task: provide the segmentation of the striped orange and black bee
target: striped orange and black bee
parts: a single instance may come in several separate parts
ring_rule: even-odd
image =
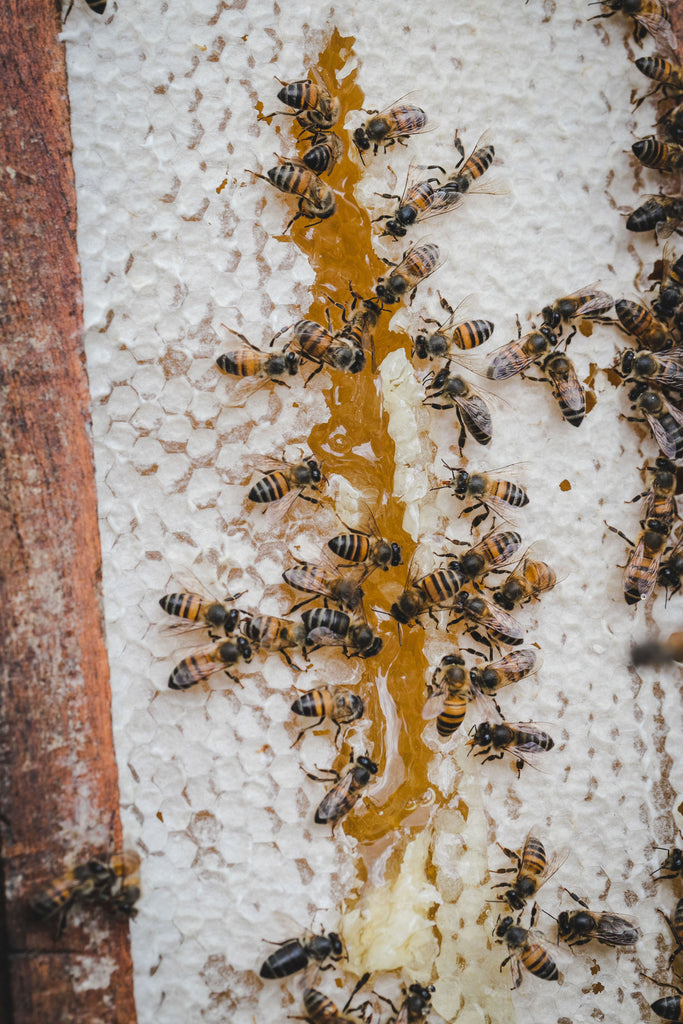
[[[601,12],[590,19],[601,18],[609,18],[620,12],[634,20],[634,38],[640,43],[646,32],[652,35],[658,42],[666,44],[675,52],[677,48],[677,40],[671,22],[669,7],[666,0],[592,0],[591,5],[599,4],[604,8]]]
[[[507,889],[499,898],[514,911],[521,911],[529,900],[535,897],[538,891],[559,869],[568,857],[568,850],[559,850],[548,859],[544,845],[532,828],[527,835],[521,852],[517,852],[501,846],[502,851],[514,862],[514,867],[498,869],[496,873],[515,872],[515,877],[512,882],[506,881],[497,884],[492,887]]]
[[[644,382],[680,392],[683,388],[683,347],[674,347],[660,353],[650,351],[643,349],[636,351],[629,349],[618,354],[615,360],[614,368],[619,375],[632,382]]]
[[[561,911],[558,918],[558,936],[570,946],[584,945],[593,940],[605,945],[615,947],[634,946],[642,934],[640,930],[631,920],[607,911],[591,911],[586,902],[571,892],[565,890],[583,909],[570,912]]]
[[[526,506],[529,500],[526,490],[521,486],[511,481],[499,479],[486,473],[450,466],[444,463],[445,467],[452,473],[452,480],[438,484],[438,488],[449,487],[459,501],[473,501],[470,506],[462,510],[461,515],[466,515],[478,509],[483,509],[473,518],[472,527],[474,530],[492,513],[503,519],[509,519],[511,510]]]
[[[372,116],[353,133],[353,141],[361,157],[372,147],[375,155],[381,145],[385,150],[397,142],[402,143],[412,135],[423,132],[426,128],[428,118],[424,110],[416,105],[398,102],[382,111],[368,111]]]
[[[262,462],[270,464],[271,469],[251,487],[247,496],[250,501],[268,506],[281,502],[278,508],[281,515],[288,511],[292,503],[298,498],[314,504],[319,504],[320,484],[324,479],[320,465],[314,458],[302,459],[295,463],[269,458],[262,458]]]
[[[265,352],[252,345],[244,335],[224,325],[223,326],[243,342],[244,347],[220,354],[215,363],[223,373],[239,378],[250,378],[261,381],[260,387],[269,381],[275,384],[290,387],[286,380],[280,378],[287,376],[294,376],[299,370],[300,356],[286,346],[281,351]],[[285,328],[273,337],[271,344],[288,328]]]
[[[440,250],[436,244],[429,242],[420,242],[412,245],[405,251],[401,260],[387,275],[379,278],[376,287],[377,296],[383,304],[393,304],[407,298],[411,301],[419,284],[435,271],[441,263]]]
[[[327,566],[304,562],[299,562],[296,566],[283,571],[283,579],[293,588],[314,595],[295,604],[290,610],[290,614],[306,604],[316,599],[315,595],[320,595],[327,600],[352,612],[361,612],[364,595],[361,584],[367,573],[364,567],[349,567],[343,572],[331,565]]]
[[[665,457],[673,461],[680,461],[683,457],[683,412],[657,391],[647,387],[646,382],[638,382],[628,394],[636,412],[644,417],[661,452]],[[640,421],[640,417],[624,417],[629,420]]]
[[[241,626],[242,633],[251,643],[262,651],[268,653],[279,652],[290,667],[300,670],[289,655],[288,650],[299,649],[306,656],[307,630],[303,622],[299,622],[267,615],[249,616]]]
[[[381,651],[383,644],[381,637],[376,636],[369,625],[362,619],[353,619],[344,612],[333,608],[313,608],[302,613],[302,620],[308,630],[306,644],[310,650],[328,646],[339,646],[347,657],[357,656],[365,659],[376,655]]]
[[[487,370],[487,375],[490,379],[497,380],[507,379],[523,371],[533,363],[539,362],[547,356],[557,347],[558,339],[555,333],[547,326],[543,326],[538,330],[533,330],[522,337],[520,321],[517,321],[518,338],[504,345],[493,354],[493,358]]]
[[[361,697],[342,687],[326,686],[308,691],[295,700],[291,707],[293,713],[310,718],[317,718],[318,720],[300,731],[292,745],[296,747],[307,730],[320,726],[326,718],[336,725],[335,743],[338,739],[342,725],[347,725],[361,718],[364,712],[364,704]]]
[[[521,546],[522,540],[521,536],[515,531],[505,531],[496,533],[491,532],[456,558],[452,558],[448,564],[448,568],[456,572],[460,577],[462,583],[471,582],[491,571],[496,570],[509,563],[515,556]],[[465,542],[457,541],[451,543],[467,546]]]
[[[662,255],[662,276],[657,299],[652,305],[653,313],[662,320],[669,322],[673,320],[676,327],[680,329],[683,324],[683,255],[677,257],[673,243],[670,239],[665,245]]]
[[[419,578],[410,567],[405,589],[391,607],[390,615],[403,626],[418,621],[425,612],[435,621],[434,609],[452,603],[460,588],[460,575],[450,568],[438,569]]]
[[[366,365],[365,350],[356,343],[354,338],[345,337],[342,333],[334,333],[316,322],[308,320],[300,320],[294,326],[294,343],[303,357],[319,365],[307,379],[306,384],[327,365],[336,370],[344,371],[354,374],[360,372]]]
[[[333,215],[336,209],[336,201],[333,189],[300,160],[287,160],[277,155],[278,165],[267,171],[266,176],[254,171],[255,176],[269,182],[281,192],[299,197],[298,210],[283,230],[288,231],[294,222],[300,218],[305,217],[317,224]]]
[[[668,61],[660,56],[651,56],[638,58],[635,62],[636,67],[647,77],[656,83],[651,91],[638,99],[635,105],[636,109],[648,97],[661,90],[668,96],[669,90],[675,93],[683,93],[683,66]]]
[[[493,646],[518,646],[523,643],[524,635],[522,628],[512,616],[497,605],[480,594],[463,589],[457,595],[454,602],[455,617],[449,625],[464,621],[466,630],[472,638],[492,651]]]
[[[541,594],[553,588],[557,581],[556,572],[545,562],[529,556],[534,552],[530,550],[526,552],[520,563],[506,578],[493,594],[493,598],[496,603],[507,611],[512,611],[517,606],[533,600],[538,600]]]
[[[525,764],[532,764],[528,756],[550,751],[554,746],[554,741],[549,734],[530,723],[484,722],[472,727],[470,733],[472,737],[468,744],[475,756],[482,756],[482,763],[503,758],[507,753],[513,758],[518,776]]]
[[[501,962],[501,969],[510,962],[513,989],[519,988],[522,981],[522,967],[538,978],[545,980],[559,980],[559,972],[557,966],[547,951],[537,940],[532,930],[537,914],[537,906],[534,905],[529,930],[521,926],[519,916],[516,920],[511,916],[499,917],[494,932],[497,941],[507,946],[509,955]]]
[[[392,214],[383,215],[376,219],[386,221],[384,234],[398,239],[405,236],[408,229],[418,222],[427,218],[433,210],[439,194],[437,190],[440,179],[436,176],[426,176],[431,168],[412,161],[410,166],[402,195],[380,194],[381,198],[398,200],[398,204]]]
[[[228,596],[225,601],[216,601],[198,594],[190,592],[180,592],[165,595],[159,599],[160,607],[170,615],[179,617],[197,625],[206,626],[212,636],[222,631],[228,637],[237,627],[242,613],[232,605],[242,595]]]
[[[624,572],[624,596],[626,603],[632,605],[648,599],[652,593],[657,582],[662,558],[665,552],[670,529],[668,524],[657,519],[646,520],[635,544],[619,530],[607,524],[608,528],[628,543],[632,548]]]
[[[280,114],[287,114],[296,118],[298,125],[315,138],[330,131],[338,121],[341,109],[340,99],[331,95],[320,74],[316,69],[311,69],[309,78],[287,83],[281,83],[282,87],[276,96],[282,103],[292,108],[292,112],[277,112],[262,117],[271,117]]]
[[[520,680],[539,669],[541,662],[539,653],[535,648],[531,647],[513,651],[498,660],[473,667],[470,671],[470,677],[472,685],[477,691],[485,695],[491,696],[504,687]]]
[[[632,143],[632,150],[637,159],[645,166],[653,168],[664,173],[675,173],[683,169],[683,148],[680,144],[659,141],[655,136],[650,136]]]
[[[641,977],[651,980],[661,987],[671,989],[678,994],[661,997],[651,1004],[651,1008],[656,1015],[667,1021],[683,1022],[683,990],[672,984],[662,982],[641,972]]]
[[[454,309],[441,297],[441,305],[449,314],[448,318],[442,323],[428,318],[423,322],[436,324],[436,329],[430,333],[422,332],[416,335],[413,340],[413,350],[418,359],[450,358],[454,354],[454,350],[467,351],[480,346],[490,337],[494,329],[494,324],[490,321],[482,319],[463,319],[465,303],[469,304],[469,297],[465,299]]]
[[[334,133],[330,133],[325,136],[323,141],[316,144],[303,155],[302,159],[304,164],[317,175],[325,173],[329,175],[336,165],[342,158],[344,154],[344,148],[341,139]]]
[[[169,688],[176,690],[186,690],[205,680],[218,671],[224,671],[234,681],[240,681],[228,670],[241,661],[250,662],[252,657],[251,647],[245,637],[239,636],[235,640],[229,639],[200,648],[177,664],[171,673],[168,682]]]
[[[358,530],[335,536],[327,542],[331,551],[344,561],[365,565],[367,574],[379,568],[386,572],[391,567],[396,567],[402,564],[402,553],[400,545],[381,536],[375,518],[370,509],[366,509],[366,513],[369,520],[369,531]]]
[[[626,224],[627,231],[639,232],[654,231],[656,241],[661,237],[666,238],[679,229],[683,221],[683,196],[658,194],[646,197],[645,202],[631,213],[627,219]]]
[[[552,330],[560,330],[563,324],[587,319],[597,322],[602,322],[606,319],[605,315],[613,306],[613,298],[607,293],[598,289],[597,285],[589,285],[572,294],[557,299],[551,304],[543,308],[542,315],[544,324]],[[578,328],[575,322],[571,333],[566,340],[569,341]]]
[[[646,306],[624,299],[619,299],[615,304],[615,310],[620,323],[626,333],[636,338],[639,348],[648,349],[654,351],[661,351],[672,346],[671,332],[667,324],[661,321]]]
[[[423,709],[423,718],[428,720],[436,718],[436,730],[439,737],[444,740],[450,739],[459,728],[464,720],[472,691],[469,678],[460,652],[445,655],[435,670],[428,687],[429,697]]]
[[[462,196],[473,188],[478,181],[491,165],[495,156],[495,147],[489,142],[488,131],[481,136],[469,157],[465,159],[463,146],[456,131],[454,143],[456,149],[460,155],[460,160],[453,172],[449,174],[440,190],[442,197],[442,201],[446,207],[456,202],[458,196]]]
[[[442,410],[454,409],[459,425],[458,447],[461,455],[468,435],[480,445],[485,446],[491,444],[493,431],[491,412],[482,395],[461,376],[450,372],[451,359],[436,375],[431,370],[423,379],[426,392],[423,404],[433,409]]]
[[[652,484],[648,490],[637,495],[630,501],[634,502],[643,499],[640,522],[642,527],[649,519],[654,519],[671,528],[678,517],[678,510],[676,498],[677,486],[677,468],[673,462],[665,457],[661,456],[656,459],[654,464],[646,467],[647,472],[652,473]]]
[[[328,779],[306,773],[311,778],[317,781],[335,781],[319,805],[315,813],[315,822],[319,824],[331,823],[333,826],[350,812],[361,797],[363,791],[369,784],[378,771],[378,765],[365,755],[356,758],[352,757],[344,772],[340,773],[333,769],[327,769]]]

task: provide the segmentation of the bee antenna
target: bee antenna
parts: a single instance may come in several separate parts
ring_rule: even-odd
[[[559,920],[543,908],[541,908],[542,912],[553,919],[553,920],[557,922]]]

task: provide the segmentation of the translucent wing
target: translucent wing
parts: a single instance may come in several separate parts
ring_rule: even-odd
[[[677,453],[679,440],[676,436],[670,435],[660,421],[644,410],[645,416],[656,441],[664,455],[673,460],[677,458]],[[679,426],[683,428],[683,413],[664,399],[662,399],[667,411]]]
[[[635,590],[639,595],[641,600],[648,598],[654,589],[657,579],[661,558],[661,552],[652,558],[645,556],[645,540],[641,537],[632,551],[626,567],[624,576],[626,589],[630,591]]]
[[[550,375],[559,404],[575,412],[585,411],[585,396],[583,388],[576,373],[573,363],[570,363],[567,373],[557,377],[551,371]]]
[[[671,24],[663,15],[655,12],[646,12],[642,13],[634,13],[633,16],[654,39],[665,44],[676,54],[678,43],[675,33]]]
[[[611,309],[613,305],[613,300],[612,296],[605,292],[600,290],[599,285],[599,281],[590,285],[588,285],[565,297],[571,300],[586,295],[586,301],[578,307],[573,315],[576,318],[584,317],[588,318],[602,315]]]
[[[490,411],[484,401],[478,394],[471,393],[465,396],[454,396],[453,400],[463,413],[465,417],[471,421],[477,429],[490,438],[492,437],[492,419]]]

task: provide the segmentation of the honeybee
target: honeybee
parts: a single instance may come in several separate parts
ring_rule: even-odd
[[[344,154],[344,147],[340,138],[334,133],[327,134],[324,140],[311,148],[303,156],[303,161],[306,166],[317,175],[330,174],[336,164],[340,161]]]
[[[97,861],[106,869],[107,881],[98,886],[97,896],[101,899],[110,899],[115,909],[120,913],[128,917],[134,917],[138,914],[135,905],[141,894],[139,870],[140,864],[140,858],[136,851],[130,850],[124,850],[112,854],[104,860]]]
[[[397,142],[402,143],[411,135],[424,131],[427,123],[427,115],[423,109],[411,104],[403,104],[399,102],[381,112],[375,111],[367,111],[373,116],[353,132],[353,141],[363,161],[363,153],[368,151],[372,145],[375,156],[381,144],[385,150]]]
[[[663,455],[676,462],[683,458],[683,412],[666,400],[661,394],[648,388],[639,382],[628,394],[636,410],[644,416]]]
[[[485,446],[492,442],[492,420],[490,411],[483,398],[461,376],[450,374],[450,358],[444,368],[435,375],[430,371],[422,380],[427,389],[423,404],[438,410],[454,409],[460,426],[458,445],[461,454],[468,434],[479,444]]]
[[[89,861],[78,865],[63,874],[52,879],[46,888],[31,900],[31,908],[38,917],[44,920],[59,915],[58,934],[62,932],[65,926],[68,910],[78,901],[94,898],[96,894],[96,878],[91,869],[93,862]]]
[[[383,996],[378,997],[388,1003],[392,1008],[396,1016],[391,1018],[387,1024],[420,1024],[426,1020],[431,1007],[431,1000],[434,989],[433,984],[426,987],[414,982],[408,989],[403,989],[404,998],[398,1010],[390,1000]]]
[[[376,286],[376,294],[383,304],[392,304],[398,302],[404,297],[409,296],[411,302],[419,284],[435,271],[440,264],[440,251],[436,243],[414,243],[405,251],[401,260],[388,275],[381,277]]]
[[[543,308],[541,316],[545,325],[553,330],[557,330],[565,323],[575,320],[587,319],[599,322],[604,321],[605,315],[612,307],[614,299],[604,291],[598,290],[597,285],[590,285],[574,293],[557,299],[553,303]],[[577,328],[575,324],[566,341],[570,341]]]
[[[633,548],[624,571],[624,596],[627,604],[635,604],[648,598],[652,593],[657,582],[661,560],[665,550],[669,533],[669,526],[656,519],[647,520],[635,544],[620,531],[606,524],[610,530],[626,541]]]
[[[316,809],[314,821],[319,824],[331,823],[333,826],[351,811],[359,799],[363,791],[378,771],[378,765],[365,755],[354,759],[353,754],[343,774],[331,769],[325,771],[336,781]],[[317,781],[327,781],[311,774],[307,773],[309,777]]]
[[[469,296],[454,309],[448,304],[444,298],[440,297],[441,305],[449,314],[447,320],[440,324],[434,320],[425,320],[425,323],[435,323],[438,327],[429,334],[420,332],[413,340],[413,352],[420,359],[448,358],[453,355],[453,348],[468,351],[483,344],[493,334],[494,324],[487,320],[480,319],[468,320],[458,319],[459,314],[462,318],[464,304],[469,302]]]
[[[333,190],[302,162],[297,160],[287,160],[277,155],[278,166],[267,171],[266,176],[253,171],[256,177],[268,181],[280,191],[284,193],[299,196],[298,211],[285,227],[286,233],[295,221],[302,217],[310,218],[316,225],[333,215],[336,209],[336,202]]]
[[[331,96],[319,73],[314,68],[310,73],[313,79],[304,79],[289,83],[281,83],[282,87],[277,96],[282,103],[293,108],[298,124],[314,136],[331,130],[338,121],[341,108],[339,98]],[[276,115],[264,115],[270,117]]]
[[[345,956],[344,950],[340,936],[333,931],[328,934],[313,935],[310,939],[290,939],[278,944],[278,948],[263,962],[259,973],[262,978],[273,979],[286,977],[305,969],[314,960],[322,971],[328,968],[322,964],[327,960],[338,962]]]
[[[558,580],[552,568],[545,562],[531,558],[528,551],[520,563],[507,577],[502,584],[493,594],[494,601],[501,607],[508,611],[512,611],[516,606],[539,598],[542,593],[553,588]]]
[[[405,236],[407,229],[419,221],[425,219],[439,197],[439,193],[435,187],[439,185],[439,177],[423,178],[424,173],[429,169],[412,160],[408,173],[402,196],[386,194],[379,194],[382,198],[398,200],[398,205],[393,214],[381,216],[378,220],[386,220],[385,230],[384,234],[388,234],[397,239]]]
[[[490,379],[497,380],[506,379],[523,371],[533,362],[537,362],[549,354],[557,347],[558,339],[555,333],[549,327],[545,326],[521,336],[521,325],[517,320],[518,338],[503,346],[494,353],[492,361],[487,370],[487,375]]]
[[[567,859],[568,851],[562,850],[555,853],[552,857],[548,858],[542,841],[531,830],[527,835],[521,854],[501,846],[500,848],[507,857],[515,862],[515,867],[498,869],[496,873],[516,872],[513,882],[506,881],[495,884],[493,888],[507,888],[500,898],[512,911],[521,911],[529,900],[536,896],[538,891],[559,869]]]
[[[683,103],[670,109],[666,113],[658,122],[665,136],[672,141],[679,144],[683,144]]]
[[[601,3],[606,10],[588,20],[594,20],[601,17],[608,18],[620,12],[633,18],[635,23],[634,35],[637,41],[641,40],[646,31],[659,40],[666,43],[675,51],[677,47],[677,40],[671,24],[670,16],[668,7],[664,0],[594,0],[594,3]]]
[[[653,136],[649,136],[632,144],[632,150],[637,159],[644,165],[658,170],[664,173],[673,173],[683,169],[683,147],[675,143],[661,142]]]
[[[536,942],[531,930],[536,920],[538,906],[534,905],[529,930],[520,926],[518,917],[516,922],[511,915],[498,919],[494,933],[497,941],[506,944],[509,954],[501,964],[501,970],[509,961],[511,968],[511,975],[514,990],[522,983],[522,965],[535,976],[544,980],[559,980],[558,968],[546,950]]]
[[[349,345],[354,353],[354,373],[365,366],[367,351],[371,354],[373,372],[375,367],[374,332],[382,312],[382,306],[372,299],[364,299],[350,286],[351,293],[353,298],[350,315],[342,304],[332,300],[335,305],[342,310],[343,328],[333,335],[335,344],[345,346]]]
[[[347,1007],[340,1011],[331,999],[320,991],[312,988],[304,989],[303,1000],[307,1020],[312,1024],[358,1024],[351,1018],[343,1015]]]
[[[488,142],[488,132],[482,135],[469,157],[465,160],[463,147],[456,131],[454,142],[456,149],[460,154],[460,159],[455,169],[447,178],[441,190],[446,203],[450,203],[471,189],[473,185],[485,172],[490,167],[495,155],[495,147]]]
[[[310,361],[318,363],[318,368],[306,379],[307,384],[326,364],[334,369],[356,374],[361,371],[367,362],[364,350],[356,345],[354,341],[332,333],[321,325],[309,320],[301,320],[294,325],[295,342],[303,356]]]
[[[573,363],[565,352],[554,351],[547,355],[541,364],[541,370],[549,376],[545,378],[526,378],[528,379],[551,383],[552,393],[558,404],[564,419],[572,425],[577,427],[581,425],[585,414],[585,397],[584,390],[578,378]]]
[[[539,729],[531,723],[484,722],[472,727],[470,734],[472,738],[468,743],[475,756],[482,756],[482,763],[503,758],[507,752],[513,757],[518,777],[525,763],[530,764],[528,755],[550,750],[555,746],[554,741],[549,734]],[[482,749],[475,750],[476,746]]]
[[[468,623],[466,629],[474,639],[492,649],[492,643],[516,646],[523,644],[524,635],[522,628],[512,616],[479,594],[474,594],[462,589],[457,595],[454,606],[457,614],[451,625],[464,620]],[[476,627],[482,626],[489,638],[482,636]]]
[[[634,351],[630,349],[617,355],[614,366],[618,374],[624,378],[636,382],[654,383],[662,387],[674,389],[680,391],[683,387],[683,346],[669,349],[661,355],[644,349]]]
[[[558,918],[558,936],[570,946],[584,945],[593,939],[602,944],[615,947],[635,945],[642,933],[638,927],[630,920],[607,911],[598,912],[589,910],[588,904],[573,893],[565,889],[572,899],[585,909],[570,912],[562,911]]]
[[[528,496],[524,488],[510,481],[497,479],[482,472],[477,472],[449,466],[444,462],[444,467],[452,473],[452,480],[438,485],[440,487],[450,487],[456,498],[462,501],[471,499],[474,503],[461,511],[460,515],[466,515],[478,508],[484,509],[473,519],[472,528],[476,529],[488,516],[492,512],[504,519],[508,518],[510,508],[520,508],[528,504]]]
[[[657,301],[653,303],[653,310],[656,316],[666,321],[675,320],[676,326],[681,327],[681,309],[683,305],[683,256],[676,258],[673,244],[670,239],[665,245],[662,255],[662,277]]]
[[[306,643],[312,645],[312,649],[323,646],[340,646],[347,657],[354,655],[365,659],[379,653],[383,645],[382,639],[376,636],[365,621],[354,621],[344,612],[330,608],[314,608],[302,613],[302,619],[308,631]]]
[[[295,700],[291,706],[291,710],[296,714],[307,717],[315,717],[319,720],[306,727],[300,731],[292,746],[297,746],[306,731],[319,727],[327,717],[336,725],[335,738],[335,744],[339,736],[342,725],[347,725],[362,717],[364,710],[364,705],[362,699],[347,689],[331,686],[326,686],[308,691]]]
[[[660,351],[672,345],[669,329],[666,324],[660,321],[644,306],[628,300],[620,299],[615,304],[615,309],[618,318],[626,333],[636,338],[639,344],[639,348],[648,348],[654,351]]]
[[[229,607],[242,595],[228,596],[224,602],[207,599],[198,594],[189,592],[179,592],[165,595],[159,599],[159,604],[168,614],[180,617],[194,623],[207,626],[212,637],[222,630],[227,637],[236,629],[242,613],[234,607]]]
[[[669,89],[679,92],[683,91],[683,67],[672,63],[659,56],[639,57],[635,62],[636,67],[645,75],[657,83],[651,91],[637,101],[636,108],[647,98],[662,88],[665,93]]]
[[[332,566],[328,567],[300,561],[297,566],[283,572],[283,578],[292,588],[315,595],[320,594],[328,601],[332,601],[353,612],[361,610],[364,594],[359,582],[368,574],[363,570],[357,573],[350,569],[346,573],[342,573]],[[315,596],[297,603],[290,609],[290,614],[314,600]]]
[[[306,491],[320,492],[321,488],[317,486],[324,480],[320,464],[312,457],[295,463],[289,463],[283,460],[271,459],[266,460],[275,467],[252,486],[247,496],[251,502],[267,504],[283,501],[280,509],[283,516],[297,498],[319,505],[319,499]]]
[[[335,536],[328,541],[328,546],[337,556],[345,561],[364,564],[366,568],[366,576],[375,569],[380,568],[384,571],[402,564],[402,553],[400,545],[381,536],[375,519],[371,511],[367,508],[367,513],[370,520],[370,530],[367,532],[359,530]]]
[[[272,616],[259,615],[246,619],[241,628],[244,636],[255,645],[267,653],[280,652],[290,667],[297,669],[286,649],[299,648],[306,658],[306,644],[308,631],[303,623]]]
[[[665,914],[661,909],[657,908],[664,918],[672,934],[676,947],[670,956],[669,961],[669,966],[671,966],[676,958],[683,950],[683,898],[678,900],[671,917]]]
[[[668,1021],[683,1022],[683,990],[672,984],[659,981],[641,972],[641,976],[654,982],[661,987],[669,988],[678,993],[676,996],[668,996],[662,997],[651,1004],[650,1008],[661,1018]]]
[[[522,542],[522,538],[518,533],[511,531],[496,533],[489,533],[479,542],[472,547],[467,549],[460,557],[449,561],[448,567],[458,573],[462,582],[472,582],[477,578],[508,563],[516,554]],[[465,542],[455,541],[457,545]]]
[[[534,647],[513,651],[496,661],[487,663],[479,667],[473,667],[470,671],[470,679],[473,687],[478,691],[486,695],[492,695],[502,688],[520,680],[540,668],[540,656]]]
[[[168,687],[175,690],[187,690],[222,669],[234,681],[239,681],[228,669],[242,659],[248,663],[252,657],[251,647],[245,637],[240,636],[233,640],[226,640],[199,648],[176,665],[168,680]]]
[[[423,718],[428,719],[436,718],[436,733],[443,739],[449,739],[459,728],[465,717],[468,703],[472,695],[471,686],[464,665],[464,661],[461,655],[458,653],[445,655],[435,670],[428,688],[430,695],[423,710]]]
[[[261,379],[260,387],[271,380],[273,384],[291,387],[286,381],[278,378],[286,375],[293,376],[299,371],[300,357],[294,351],[288,350],[287,345],[281,351],[266,353],[253,346],[244,335],[224,325],[223,326],[243,342],[246,347],[223,353],[216,359],[216,364],[223,373],[237,377]],[[286,328],[274,335],[273,342],[284,332]]]
[[[662,562],[658,575],[658,581],[659,585],[665,588],[667,600],[670,595],[678,592],[681,588],[681,578],[683,575],[683,550],[680,548],[683,541],[679,541],[669,554],[668,558]]]
[[[460,577],[457,572],[449,568],[438,569],[416,579],[411,567],[409,571],[406,587],[390,610],[390,615],[399,623],[405,625],[417,620],[426,612],[435,622],[434,608],[452,602],[458,592],[460,585]]]
[[[644,203],[630,214],[626,222],[626,228],[631,231],[642,232],[654,230],[656,242],[661,237],[666,238],[678,229],[683,219],[683,197],[664,195],[652,195],[647,197]]]

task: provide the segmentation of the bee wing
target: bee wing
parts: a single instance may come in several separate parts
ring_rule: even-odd
[[[241,408],[260,390],[272,382],[267,378],[257,379],[253,378],[233,378],[234,382],[229,399],[223,401],[223,405],[228,408]]]
[[[413,112],[427,116],[424,109],[412,103],[404,103],[403,101],[416,95],[417,91],[416,89],[405,94],[378,113],[371,116],[387,117],[396,107],[401,107]],[[434,130],[437,125],[429,124],[426,119],[424,124],[421,128],[411,131],[410,134],[420,134]],[[395,139],[404,133],[397,129],[388,133],[386,137],[387,140]]]
[[[347,771],[330,789],[323,798],[317,809],[316,815],[320,817],[324,820],[332,820],[336,818],[335,809],[340,803],[348,801],[348,805],[347,810],[350,810],[360,794],[348,794],[353,781],[353,772]]]
[[[521,962],[518,954],[513,953],[509,962],[510,966],[512,985],[513,989],[519,988],[522,982],[522,975]]]
[[[585,295],[590,295],[586,302],[579,306],[574,314],[574,318],[595,316],[605,313],[611,309],[614,301],[612,296],[600,289],[599,282],[595,282],[580,289],[563,298],[572,299]]]
[[[653,12],[645,13],[634,13],[633,16],[656,41],[663,43],[675,54],[678,46],[678,42],[674,31],[670,22],[663,15]]]
[[[214,655],[225,640],[196,649],[175,666],[172,674],[177,682],[177,688],[184,689],[194,685],[208,678],[215,673],[230,667],[222,661],[215,659]]]
[[[424,720],[431,720],[437,718],[444,708],[446,699],[446,692],[443,688],[428,698],[423,707],[422,716]]]
[[[550,372],[550,376],[560,405],[564,405],[573,411],[578,412],[585,409],[585,396],[583,387],[576,373],[573,363],[569,360],[570,367],[566,376],[564,374],[559,377]]]
[[[676,459],[677,446],[676,439],[670,436],[657,419],[644,410],[644,414],[656,441],[664,455],[672,460]],[[683,428],[683,413],[664,399],[662,399],[667,410],[678,424]]]
[[[474,621],[480,623],[486,628],[492,628],[502,633],[506,636],[515,639],[519,642],[523,641],[524,637],[524,632],[521,626],[514,617],[492,602],[486,601],[487,607],[489,614],[477,615],[470,610],[469,615]]]
[[[482,397],[476,393],[471,393],[464,396],[455,396],[453,400],[467,418],[471,420],[477,428],[491,437],[493,428],[491,414],[489,409]]]
[[[283,577],[286,582],[295,589],[307,592],[318,593],[328,597],[330,590],[330,585],[333,580],[327,569],[322,570],[318,564],[304,562],[283,572]]]
[[[336,633],[327,627],[315,627],[307,636],[306,642],[321,646],[337,646],[341,645],[345,642],[345,638]]]
[[[544,884],[555,875],[557,871],[561,868],[567,859],[571,851],[569,846],[562,846],[557,850],[548,858],[544,869],[538,876],[538,887]]]
[[[662,254],[662,271],[661,284],[664,285],[668,282],[671,269],[677,258],[675,243],[670,239],[665,245]]]
[[[633,570],[641,565],[645,548],[644,541],[641,537],[632,551],[625,570],[625,578],[629,584],[629,589],[635,589],[642,599],[649,597],[656,583],[660,565],[661,555],[649,559],[645,571],[639,568],[636,576]]]
[[[661,372],[654,375],[652,379],[664,386],[673,388],[679,390],[683,389],[683,348],[677,347],[666,351],[664,358],[665,365]]]
[[[486,372],[489,379],[498,380],[506,379],[519,373],[531,365],[536,357],[533,352],[525,351],[523,346],[528,334],[507,343],[493,352],[491,361]]]
[[[600,912],[591,912],[597,919],[597,928],[585,934],[606,945],[619,946],[634,946],[642,934],[640,929],[633,921],[608,911]]]

